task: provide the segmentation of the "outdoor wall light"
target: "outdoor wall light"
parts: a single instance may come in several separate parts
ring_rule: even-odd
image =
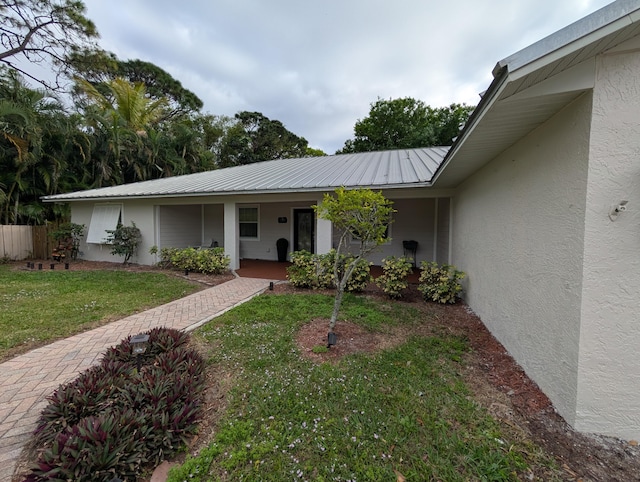
[[[132,346],[132,350],[133,354],[137,355],[141,355],[146,351],[147,345],[149,338],[149,334],[138,334],[131,338],[130,343]]]
[[[329,332],[328,335],[328,340],[327,347],[329,348],[337,343],[337,334],[333,332]]]
[[[141,355],[146,351],[149,338],[149,334],[138,334],[130,339],[130,343],[132,347],[132,352],[136,357],[137,370],[140,374],[141,366]]]
[[[619,215],[627,209],[626,207],[629,201],[625,200],[621,200],[619,204],[615,205],[612,206],[610,211],[609,213],[609,217],[611,221],[615,221]]]

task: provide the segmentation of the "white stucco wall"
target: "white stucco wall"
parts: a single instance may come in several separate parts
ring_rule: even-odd
[[[374,264],[380,265],[383,258],[390,256],[395,256],[399,257],[404,255],[403,240],[413,240],[418,242],[418,248],[416,254],[417,267],[423,261],[432,261],[438,259],[442,262],[448,261],[449,243],[449,198],[395,198],[391,195],[387,195],[389,199],[393,201],[393,207],[395,211],[390,231],[391,242],[378,247],[366,257]],[[335,231],[332,243],[335,248],[338,244],[340,232]],[[356,253],[359,247],[358,243],[352,243],[349,247]]]
[[[293,248],[293,228],[294,220],[293,213],[295,208],[304,209],[308,209],[318,201],[308,199],[292,202],[269,202],[258,204],[260,220],[259,229],[259,239],[255,240],[240,239],[240,257],[248,259],[259,259],[275,261],[278,259],[276,245],[276,241],[280,238],[288,239],[289,245],[287,252],[291,252]],[[281,223],[277,222],[279,218],[286,218],[286,223]],[[239,206],[250,205],[255,205],[250,203],[248,204],[239,204]],[[317,239],[317,232],[315,236]]]
[[[582,258],[591,96],[584,94],[542,126],[504,152],[461,185],[453,199],[453,228],[452,263],[467,273],[465,299],[496,337],[550,398],[558,410],[570,424],[575,422],[580,328]]]
[[[151,201],[145,201],[113,202],[109,204],[120,204],[122,208],[121,215],[124,226],[130,226],[133,221],[143,234],[136,256],[131,261],[135,263],[148,264],[154,264],[154,257],[149,254],[149,249],[156,244],[155,234],[154,207]],[[110,247],[106,245],[86,243],[86,232],[90,226],[94,205],[105,203],[83,202],[72,203],[72,222],[86,225],[85,233],[79,248],[79,258],[88,260],[116,262],[122,261],[122,257],[112,255]]]
[[[588,179],[584,258],[584,277],[581,308],[582,316],[578,386],[578,400],[575,427],[581,430],[614,435],[629,439],[640,439],[640,321],[640,42],[623,44],[613,52],[598,58],[596,84],[594,88],[590,159]],[[627,210],[614,221],[609,220],[608,211],[622,200],[628,200]]]

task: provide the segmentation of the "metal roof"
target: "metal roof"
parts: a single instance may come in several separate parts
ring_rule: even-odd
[[[448,151],[448,147],[423,148],[335,155],[331,156],[275,160],[186,175],[43,197],[44,201],[74,201],[78,200],[156,197],[179,197],[201,195],[220,195],[333,190],[338,187],[367,187],[379,189],[428,186],[434,174]]]

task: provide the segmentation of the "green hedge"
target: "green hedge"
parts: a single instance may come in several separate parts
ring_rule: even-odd
[[[228,271],[230,262],[229,256],[225,255],[224,248],[220,247],[214,248],[199,249],[191,248],[162,248],[160,251],[160,265],[167,268],[173,268],[181,270],[187,270],[191,272],[198,272],[206,274],[222,274]],[[157,252],[157,248],[152,249],[152,253]]]
[[[287,278],[292,285],[299,288],[318,289],[327,289],[335,287],[334,265],[337,253],[334,249],[323,255],[313,254],[305,250],[292,252],[290,258],[292,263],[287,269]],[[360,258],[346,286],[346,291],[353,292],[363,291],[371,280],[370,270],[371,262]],[[338,272],[340,276],[348,263],[355,258],[351,256],[340,255]]]
[[[376,279],[376,283],[390,298],[395,299],[400,298],[402,291],[408,287],[408,277],[412,270],[412,264],[406,256],[398,258],[393,256],[382,259],[382,266],[383,274]]]

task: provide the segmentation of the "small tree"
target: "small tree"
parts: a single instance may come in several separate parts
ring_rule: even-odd
[[[393,210],[391,201],[386,199],[380,191],[376,192],[369,189],[347,190],[342,187],[335,190],[335,196],[325,194],[322,202],[314,208],[320,218],[331,221],[335,229],[339,232],[340,236],[333,267],[336,287],[336,295],[329,327],[329,332],[333,333],[342,301],[346,285],[359,262],[368,254],[389,240],[387,236]],[[343,267],[341,263],[342,255],[346,254],[353,241],[357,242],[358,250]]]
[[[136,226],[134,222],[132,222],[132,226],[128,227],[121,225],[118,226],[116,230],[107,230],[108,236],[107,241],[111,246],[111,255],[117,255],[124,256],[123,264],[127,264],[133,255],[136,253],[138,245],[141,239],[141,232]]]
[[[68,252],[74,261],[77,257],[81,239],[84,233],[85,225],[76,224],[71,222],[60,225],[58,229],[50,233],[50,236],[55,240],[57,244],[53,252],[64,251],[65,258]]]

